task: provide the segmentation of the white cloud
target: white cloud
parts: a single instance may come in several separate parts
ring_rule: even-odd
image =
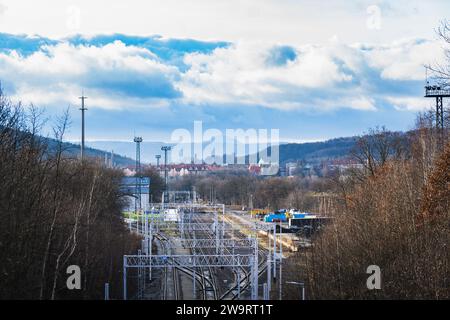
[[[374,111],[376,110],[375,101],[373,98],[360,96],[361,97],[352,97],[341,102],[344,106],[348,105],[350,108],[355,109],[369,111]]]
[[[399,110],[404,111],[404,110],[417,112],[418,111],[423,111],[429,109],[433,105],[431,101],[429,99],[409,97],[387,97],[386,99],[389,103],[393,105],[395,109]]]
[[[409,80],[420,82],[424,77],[423,64],[432,63],[443,57],[440,41],[416,40],[407,40],[381,45],[354,44],[347,45],[334,38],[325,45],[284,46],[274,43],[240,41],[228,47],[217,48],[211,53],[185,53],[184,60],[185,68],[169,64],[149,50],[115,41],[102,46],[72,45],[62,41],[55,45],[48,45],[27,56],[23,56],[15,51],[0,53],[0,79],[4,79],[14,88],[9,93],[25,102],[32,102],[39,105],[56,105],[65,107],[70,104],[78,103],[78,97],[84,87],[88,96],[89,105],[105,109],[162,108],[179,103],[186,105],[204,105],[261,106],[273,109],[327,111],[345,108],[367,111],[377,110],[377,102],[387,103],[400,110],[422,110],[425,105],[422,98],[410,96],[405,92],[411,92],[402,81]]]
[[[347,43],[364,40],[368,42],[387,42],[402,37],[427,37],[433,34],[433,29],[450,9],[450,2],[444,1],[401,0],[392,1],[378,0],[326,1],[326,5],[318,1],[302,0],[213,0],[130,0],[126,1],[90,0],[42,0],[38,1],[20,0],[2,0],[9,8],[0,22],[4,32],[17,33],[40,34],[48,36],[66,36],[74,31],[70,26],[70,13],[66,10],[72,6],[80,9],[80,28],[75,31],[84,34],[118,33],[148,35],[159,34],[173,38],[217,39],[231,41],[257,39],[262,41],[298,44],[305,43],[323,43],[335,34]],[[370,17],[367,8],[375,4],[380,5],[382,22],[380,31],[367,28],[367,21]]]
[[[167,105],[166,100],[173,98],[180,94],[174,89],[172,82],[178,77],[178,69],[160,62],[155,55],[146,49],[125,45],[118,41],[100,47],[92,46],[74,46],[63,42],[54,46],[46,46],[28,56],[21,56],[15,51],[8,53],[0,53],[0,77],[13,85],[14,89],[13,95],[22,100],[44,105],[51,104],[61,104],[66,105],[68,100],[72,101],[79,96],[83,87],[93,95],[90,102],[100,108],[113,109],[119,109],[124,107],[157,106]]]
[[[266,58],[272,47],[266,44],[256,43],[238,43],[227,48],[216,49],[212,54],[190,54],[185,57],[185,63],[191,67],[182,77],[178,85],[187,103],[220,103],[227,104],[260,105],[272,108],[285,109],[312,109],[327,110],[339,108],[348,108],[362,110],[376,110],[375,98],[384,99],[384,95],[393,95],[389,82],[383,83],[383,79],[397,81],[404,80],[417,81],[424,80],[424,70],[423,65],[443,60],[443,50],[439,41],[411,40],[382,45],[345,45],[335,39],[326,45],[320,46],[305,45],[296,47],[297,57],[279,66],[268,65]]]
[[[381,76],[386,79],[401,80],[424,80],[425,72],[424,65],[431,64],[440,61],[444,61],[444,43],[441,41],[429,41],[412,39],[410,40],[398,41],[388,45],[380,46],[375,47],[367,53],[370,64],[376,68],[382,69]]]
[[[217,49],[211,54],[190,54],[185,57],[185,63],[191,67],[183,76],[178,85],[188,103],[236,103],[267,106],[277,108],[289,105],[291,109],[295,104],[302,103],[293,98],[289,98],[291,90],[305,90],[332,87],[340,83],[351,82],[352,76],[342,71],[328,48],[322,47],[307,46],[300,48],[295,59],[278,66],[274,66],[267,63],[267,56],[273,47],[259,43],[239,43],[230,47]]]

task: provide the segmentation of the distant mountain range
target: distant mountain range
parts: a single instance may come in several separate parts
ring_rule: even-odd
[[[129,158],[135,159],[136,153],[136,147],[134,142],[122,141],[90,141],[85,144],[95,150],[106,150],[109,152],[114,151],[115,155],[117,153]],[[141,162],[146,163],[150,163],[155,164],[156,162],[155,156],[158,154],[163,155],[161,148],[164,145],[173,145],[162,142],[150,142],[144,140],[141,144]],[[162,156],[161,163],[164,161]]]
[[[301,143],[291,143],[280,145],[279,151],[280,157],[280,163],[283,165],[289,162],[303,161],[308,162],[319,162],[328,159],[346,158],[354,147],[358,137],[345,137],[343,138],[337,138],[321,142]]]
[[[347,157],[354,146],[357,138],[355,137],[343,137],[320,142],[298,143],[282,143],[279,148],[280,162],[283,165],[289,162],[303,161],[310,162],[320,162],[321,160],[342,158]],[[126,141],[90,141],[85,144],[92,148],[92,153],[104,156],[105,151],[100,150],[108,150],[108,153],[113,150],[115,154],[120,154],[124,156],[123,162],[134,161],[135,155],[135,143]],[[162,154],[161,146],[166,145],[172,145],[162,142],[149,142],[144,141],[141,145],[141,161],[145,163],[156,163],[155,155]],[[161,158],[161,163],[163,162],[163,158]],[[170,154],[169,161],[170,163]]]
[[[97,158],[101,161],[105,161],[105,158],[109,160],[111,156],[111,152],[101,150],[87,146],[86,145],[85,150],[86,156],[92,158]],[[63,142],[63,148],[65,156],[72,157],[70,158],[75,158],[79,157],[80,153],[80,145],[68,142]],[[124,155],[114,153],[114,164],[118,166],[124,166],[135,165],[135,160],[129,157],[123,156]],[[50,150],[56,150],[57,141],[53,139],[49,138],[44,138],[45,142]]]

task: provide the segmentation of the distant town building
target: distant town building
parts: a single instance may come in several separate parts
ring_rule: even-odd
[[[298,168],[298,163],[294,162],[288,162],[287,164],[286,162],[285,171],[287,176],[293,176],[295,175]]]
[[[324,163],[324,166],[326,166],[327,170],[331,172],[336,172],[336,171],[342,174],[346,172],[350,169],[364,169],[364,166],[360,163],[353,159],[348,158],[345,158],[341,159],[337,159],[329,160]]]
[[[179,177],[189,175],[205,175],[214,171],[221,170],[221,167],[216,165],[200,164],[168,164],[167,167],[169,177]],[[161,167],[157,168],[159,172],[162,177],[164,176],[164,166],[159,166]]]

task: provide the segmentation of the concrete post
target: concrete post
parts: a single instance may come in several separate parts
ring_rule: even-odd
[[[105,283],[104,292],[104,300],[109,300],[109,283]]]
[[[123,300],[127,300],[127,263],[125,255],[123,258]]]

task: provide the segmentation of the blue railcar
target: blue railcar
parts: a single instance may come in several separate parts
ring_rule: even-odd
[[[269,214],[265,216],[264,219],[265,222],[287,222],[287,218],[285,214]]]

